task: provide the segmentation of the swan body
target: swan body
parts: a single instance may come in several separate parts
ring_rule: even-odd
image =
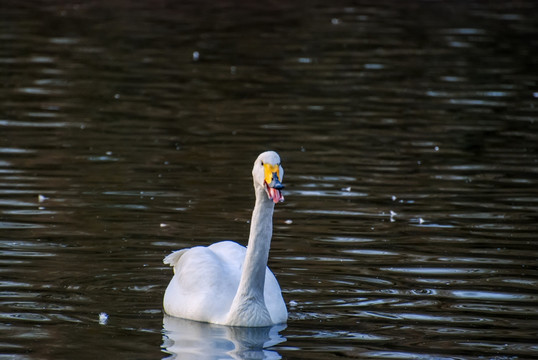
[[[164,258],[164,263],[174,267],[174,275],[165,292],[163,304],[166,313],[173,316],[193,320],[224,325],[256,327],[285,323],[288,315],[279,284],[274,275],[267,266],[272,232],[272,219],[275,204],[284,200],[280,190],[284,187],[281,183],[284,174],[278,154],[272,151],[268,151],[259,155],[254,164],[252,172],[256,199],[251,222],[248,248],[231,241],[218,242],[207,247],[201,246],[176,251]]]

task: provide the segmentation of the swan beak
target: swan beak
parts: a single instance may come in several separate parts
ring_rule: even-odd
[[[280,170],[280,165],[264,164],[264,178],[267,192],[268,196],[274,203],[283,202],[284,198],[282,195],[281,191],[285,186],[281,183]]]
[[[264,177],[265,182],[269,187],[281,190],[284,187],[281,182],[279,165],[265,164],[264,165],[264,173],[265,179]]]

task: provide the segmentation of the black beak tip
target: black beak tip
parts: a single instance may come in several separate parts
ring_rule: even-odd
[[[282,190],[284,187],[284,185],[279,181],[275,179],[273,179],[269,185],[268,183],[268,186],[277,190]]]

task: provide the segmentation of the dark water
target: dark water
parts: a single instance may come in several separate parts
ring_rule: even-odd
[[[114,1],[3,1],[0,6],[0,359],[218,359],[223,358],[348,359],[525,359],[538,357],[538,5],[531,0],[509,2],[489,1],[230,2]],[[171,250],[229,239],[245,244],[253,198],[250,169],[258,153],[269,148],[280,152],[286,172],[286,202],[277,206],[270,265],[280,282],[291,315],[287,327],[253,330],[203,325],[163,317],[160,301],[172,273],[161,261]],[[99,313],[109,315],[100,325]]]

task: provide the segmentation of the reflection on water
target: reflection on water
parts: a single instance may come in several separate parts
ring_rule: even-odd
[[[277,352],[265,349],[286,341],[279,333],[285,329],[287,325],[277,325],[272,327],[252,328],[223,326],[198,322],[176,318],[164,315],[163,322],[164,335],[163,340],[163,349],[172,355],[166,359],[282,359]]]
[[[154,358],[187,356],[182,349],[204,348],[208,356],[223,349],[224,357],[343,358],[538,358],[537,329],[538,99],[536,2],[432,1],[322,2],[148,1],[66,2],[53,0],[41,3],[10,2],[1,5],[0,61],[0,353],[12,359]],[[196,332],[181,324],[163,331],[162,296],[171,274],[161,259],[172,250],[229,239],[246,244],[253,199],[250,169],[256,155],[266,149],[278,150],[286,167],[286,202],[277,208],[269,264],[281,284],[290,315],[287,328],[268,332],[273,342],[251,353],[238,351],[245,335],[223,328],[194,324]],[[205,343],[187,336],[204,333],[215,341]],[[109,314],[107,323],[99,323],[99,313]]]

